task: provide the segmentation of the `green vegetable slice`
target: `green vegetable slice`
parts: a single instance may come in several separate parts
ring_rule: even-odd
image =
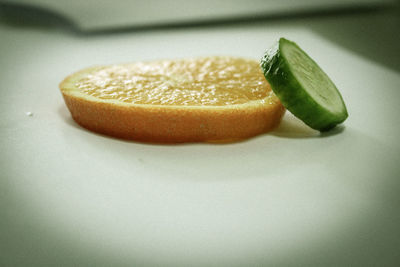
[[[278,42],[266,52],[261,61],[261,66],[265,77],[270,84],[274,92],[288,110],[305,123],[312,128],[321,131],[328,131],[345,120],[348,116],[347,110],[341,95],[335,85],[323,70],[295,43],[284,38],[280,38]]]

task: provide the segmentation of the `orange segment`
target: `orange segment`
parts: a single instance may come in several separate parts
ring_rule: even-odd
[[[207,57],[203,58],[144,62],[90,68],[69,76],[61,83],[60,88],[72,116],[79,124],[94,131],[118,137],[154,142],[185,142],[227,140],[246,138],[269,130],[277,126],[285,110],[266,81],[259,65],[258,61],[231,57]]]
[[[113,99],[129,103],[163,105],[206,105],[220,106],[245,103],[254,100],[262,99],[268,96],[271,90],[261,71],[257,61],[225,57],[184,60],[151,62],[103,67],[78,81],[76,86],[87,94],[104,99]]]

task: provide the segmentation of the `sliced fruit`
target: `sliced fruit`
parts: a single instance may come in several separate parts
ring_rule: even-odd
[[[267,50],[261,61],[261,66],[263,70],[265,77],[270,84],[272,89],[287,109],[297,117],[303,121],[312,128],[321,131],[326,131],[331,129],[338,124],[343,122],[348,116],[346,107],[341,95],[335,85],[323,70],[295,43],[282,37],[274,46]]]
[[[208,57],[204,58],[156,61],[87,68],[68,77],[59,85],[67,106],[76,122],[86,128],[96,132],[121,138],[152,142],[173,142],[222,141],[242,139],[266,132],[278,125],[285,110],[265,79],[257,61],[230,57]]]

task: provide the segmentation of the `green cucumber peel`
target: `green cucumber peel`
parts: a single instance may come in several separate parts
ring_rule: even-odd
[[[312,128],[321,131],[327,131],[333,128],[347,119],[348,115],[347,109],[340,93],[334,84],[324,71],[318,66],[316,62],[312,59],[295,43],[284,38],[280,38],[271,48],[266,51],[261,61],[261,67],[265,77],[271,86],[272,89],[282,103],[290,112]]]

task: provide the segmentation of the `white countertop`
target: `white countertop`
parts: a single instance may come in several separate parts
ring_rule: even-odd
[[[380,11],[352,15],[306,18],[203,27],[91,35],[78,35],[48,27],[35,27],[0,22],[0,265],[11,266],[335,266],[393,266],[400,261],[398,250],[400,246],[399,179],[400,170],[399,117],[400,81],[398,13]],[[327,135],[321,135],[305,126],[288,113],[276,131],[243,142],[221,145],[208,144],[154,145],[123,141],[96,134],[81,128],[71,119],[58,89],[58,83],[72,72],[93,65],[165,58],[176,58],[209,55],[232,55],[258,59],[273,42],[282,36],[295,41],[319,63],[340,89],[350,114],[344,124]]]

